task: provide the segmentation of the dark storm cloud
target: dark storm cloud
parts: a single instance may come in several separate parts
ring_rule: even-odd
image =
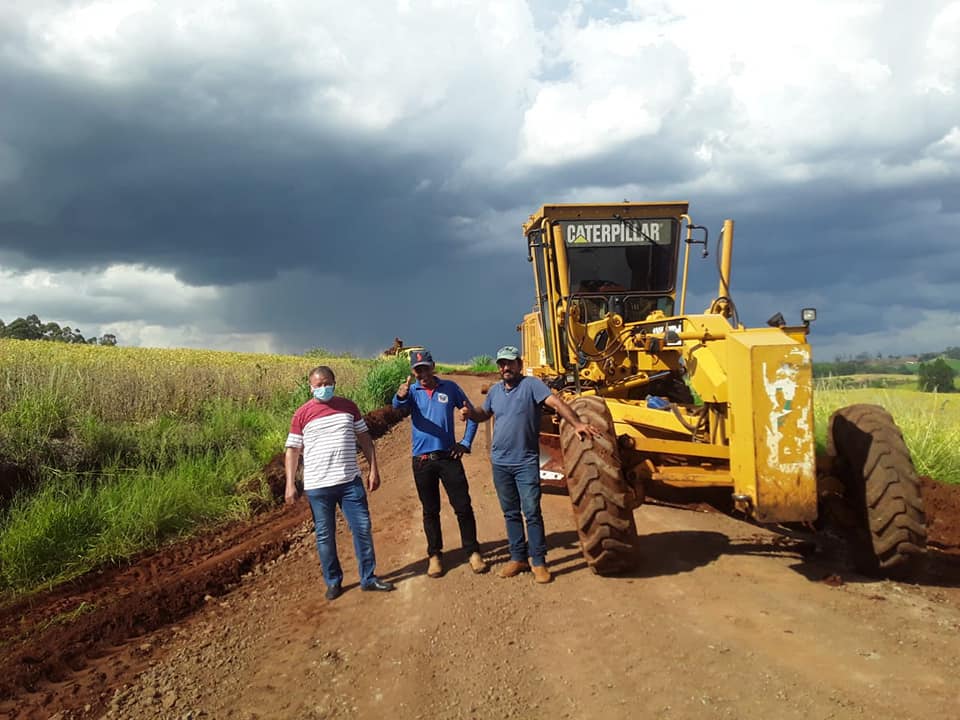
[[[178,114],[170,99],[157,96],[159,81],[132,94],[34,72],[18,73],[7,67],[0,75],[0,94],[13,101],[0,121],[0,138],[17,152],[18,177],[0,193],[0,241],[7,268],[83,271],[124,263],[172,271],[183,283],[228,287],[217,317],[192,318],[205,325],[274,334],[279,348],[297,351],[316,346],[372,352],[386,346],[399,333],[410,342],[428,342],[443,353],[462,358],[515,340],[516,309],[529,305],[528,272],[519,236],[510,266],[488,270],[463,244],[486,242],[468,229],[453,233],[450,218],[475,216],[488,207],[489,185],[445,189],[462,158],[452,155],[403,152],[387,137],[284,122],[266,123],[235,108],[228,121],[197,117],[186,107]],[[94,289],[81,305],[65,310],[62,297],[49,294],[21,312],[39,312],[45,319],[68,316],[75,322],[143,320],[171,325],[191,320],[187,308],[169,308],[144,299],[120,308],[110,297],[98,300]],[[476,334],[477,300],[482,309],[507,318]],[[270,103],[269,87],[253,94]],[[394,133],[416,131],[400,122]]]
[[[819,336],[880,332],[892,321],[877,306],[923,312],[955,312],[957,218],[960,184],[949,146],[940,172],[910,170],[956,123],[949,103],[929,103],[922,121],[895,139],[838,135],[804,145],[805,127],[796,127],[797,148],[769,148],[738,137],[743,109],[729,86],[699,84],[683,43],[650,42],[620,66],[623,85],[663,91],[609,106],[603,34],[582,45],[567,37],[570,53],[548,58],[500,98],[496,63],[454,74],[413,101],[399,92],[383,105],[396,113],[381,124],[332,115],[315,99],[357,84],[375,93],[382,87],[358,70],[368,50],[344,45],[338,79],[316,69],[299,76],[292,57],[206,55],[202,41],[192,64],[161,43],[169,57],[148,57],[134,82],[104,82],[35,65],[0,62],[0,250],[6,270],[98,271],[120,263],[172,271],[183,284],[215,288],[191,317],[189,304],[165,308],[162,292],[123,303],[106,288],[93,288],[73,307],[53,295],[21,310],[57,319],[57,306],[78,322],[193,323],[203,330],[272,334],[279,348],[297,351],[316,346],[369,353],[387,346],[396,334],[459,360],[517,340],[515,327],[534,300],[520,224],[539,206],[551,202],[689,200],[694,219],[710,228],[710,258],[693,263],[689,309],[702,309],[716,293],[716,237],[725,216],[737,220],[732,289],[744,322],[757,325],[778,310],[792,319],[803,305],[820,306]],[[611,136],[575,124],[563,127],[568,114],[583,122],[599,109],[629,118],[637,111],[642,131],[624,121]],[[583,27],[594,18],[613,31],[625,3],[585,3],[572,26]],[[544,86],[565,98],[536,119],[529,137],[525,123]],[[547,3],[535,2],[531,13],[546,38],[563,13]],[[25,26],[9,25],[4,47],[27,49]],[[784,164],[808,168],[799,181],[762,155],[783,153]],[[522,141],[543,138],[549,154],[529,159]],[[384,50],[381,64],[410,57],[410,48]],[[838,118],[866,110],[838,105]],[[327,30],[325,18],[311,29]]]
[[[274,333],[282,350],[296,353],[314,347],[345,350],[368,355],[388,347],[396,335],[407,344],[424,344],[447,361],[467,360],[476,354],[491,354],[503,344],[520,342],[516,327],[533,302],[532,277],[521,246],[511,257],[487,258],[479,263],[462,258],[444,266],[415,261],[393,272],[373,272],[342,277],[334,281],[316,273],[298,271],[260,288],[237,288],[227,291],[224,321],[252,332]]]
[[[269,278],[292,262],[307,263],[322,261],[345,269],[365,260],[383,265],[401,262],[412,246],[429,245],[440,260],[448,253],[436,236],[440,230],[432,203],[414,195],[418,173],[443,172],[442,162],[430,157],[397,156],[377,143],[287,129],[248,127],[234,128],[157,125],[125,117],[113,99],[83,94],[33,78],[29,84],[6,78],[0,85],[0,92],[13,88],[18,107],[3,129],[25,158],[25,168],[15,188],[0,197],[2,245],[23,254],[29,263],[49,268],[75,268],[127,262],[172,269],[187,283],[224,285]],[[37,118],[41,118],[46,130],[38,133]],[[269,134],[286,133],[279,140]]]
[[[517,219],[510,229],[515,250],[478,258],[468,252],[490,241],[505,242],[465,228],[453,234],[449,220],[527,203],[526,214],[562,190],[561,180],[463,183],[454,191],[443,189],[462,159],[456,156],[400,153],[386,140],[334,132],[310,132],[301,127],[263,126],[253,121],[213,124],[171,111],[169,102],[142,90],[133,97],[36,74],[21,76],[6,72],[0,80],[0,90],[17,102],[1,127],[7,142],[16,147],[24,164],[18,182],[0,197],[3,248],[21,254],[20,267],[79,270],[129,263],[172,270],[184,283],[243,287],[227,294],[221,310],[223,326],[275,334],[280,347],[296,351],[315,346],[377,350],[397,334],[461,358],[517,340],[515,326],[532,302],[531,278]],[[663,158],[634,159],[617,148],[592,163],[575,163],[565,174],[589,182],[628,177]],[[162,317],[164,323],[185,322],[185,314],[140,302],[109,314],[111,321]],[[80,322],[91,322],[106,306],[93,300],[70,315]],[[324,293],[325,277],[337,276],[336,293]],[[40,311],[56,317],[54,305],[45,305]],[[400,124],[395,132],[415,131]]]

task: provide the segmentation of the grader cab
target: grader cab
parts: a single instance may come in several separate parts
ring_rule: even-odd
[[[777,312],[765,327],[747,328],[741,323],[729,288],[734,222],[725,220],[718,243],[718,294],[703,313],[688,313],[685,306],[691,248],[699,244],[708,255],[708,229],[693,223],[686,202],[626,203],[542,206],[523,226],[535,280],[536,303],[521,325],[524,372],[541,378],[568,401],[581,418],[602,430],[602,436],[583,441],[555,415],[544,413],[541,429],[541,482],[568,489],[584,557],[593,571],[604,574],[626,571],[634,562],[637,533],[633,510],[656,487],[682,493],[707,488],[729,495],[731,506],[756,522],[774,524],[840,522],[849,536],[860,571],[884,574],[909,572],[925,549],[926,528],[918,481],[900,431],[883,407],[862,404],[838,410],[830,419],[826,454],[818,459],[815,452],[811,350],[806,338],[816,310],[802,309],[800,324],[788,325]]]

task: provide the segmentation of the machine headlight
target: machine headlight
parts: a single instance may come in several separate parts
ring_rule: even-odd
[[[801,311],[801,317],[803,322],[807,324],[816,320],[817,313],[815,308],[803,308]]]

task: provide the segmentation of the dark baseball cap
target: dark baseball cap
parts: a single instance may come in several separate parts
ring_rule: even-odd
[[[507,345],[502,347],[497,351],[496,358],[497,361],[502,360],[516,360],[520,358],[520,352],[516,347]]]
[[[428,350],[424,349],[411,352],[410,355],[410,363],[411,369],[421,365],[433,365],[434,363],[431,353]]]

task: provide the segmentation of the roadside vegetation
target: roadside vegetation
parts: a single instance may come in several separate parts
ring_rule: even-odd
[[[490,355],[479,355],[470,359],[468,363],[462,364],[447,364],[437,363],[435,369],[438,374],[446,374],[459,372],[478,373],[497,373],[498,369],[494,360]]]
[[[266,487],[250,492],[250,481],[283,446],[292,411],[309,397],[306,374],[314,366],[327,363],[337,374],[338,394],[352,398],[364,413],[386,404],[409,369],[407,360],[371,360],[315,355],[303,357],[189,350],[164,350],[0,339],[0,462],[5,478],[17,478],[16,497],[0,497],[0,593],[23,592],[67,579],[102,563],[115,561],[209,525],[246,516],[269,495]]]
[[[245,517],[268,501],[269,489],[251,481],[283,446],[292,411],[309,397],[306,373],[317,364],[330,365],[337,374],[338,394],[353,399],[364,413],[386,405],[410,369],[407,357],[368,359],[333,355],[318,348],[300,357],[196,350],[161,350],[87,344],[0,339],[0,596],[30,592],[222,522]],[[843,378],[818,381],[815,410],[818,442],[822,448],[829,414],[839,406],[871,401],[886,407],[901,426],[919,472],[947,482],[960,483],[960,400],[947,395],[896,389],[850,389]],[[496,372],[494,358],[483,354],[462,365],[439,365],[438,372]],[[4,494],[16,485],[16,495]]]
[[[493,357],[489,355],[481,355],[471,358],[468,370],[475,372],[497,372],[498,370],[496,363]]]
[[[960,397],[905,389],[849,388],[833,380],[820,380],[815,389],[815,424],[818,448],[822,450],[825,446],[829,417],[838,408],[858,403],[870,403],[883,406],[892,415],[902,432],[918,474],[927,475],[941,482],[960,484]]]

